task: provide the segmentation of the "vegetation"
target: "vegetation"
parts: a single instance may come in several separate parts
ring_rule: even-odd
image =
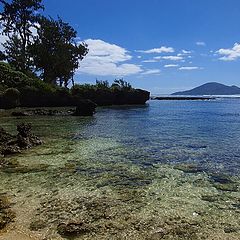
[[[128,83],[121,79],[121,85],[115,84],[119,82],[119,80],[115,80],[111,86],[108,81],[101,81],[97,80],[95,85],[87,84],[80,85],[76,84],[70,89],[47,83],[41,80],[34,75],[27,75],[19,71],[17,71],[7,63],[0,62],[0,108],[11,108],[19,106],[32,107],[36,107],[47,106],[51,107],[62,106],[76,106],[83,99],[89,99],[99,105],[129,104],[145,103],[149,97],[149,92],[138,90],[131,88]]]
[[[145,91],[136,90],[127,82],[122,79],[117,79],[111,84],[107,81],[102,81],[96,80],[96,85],[87,84],[79,85],[74,83],[74,73],[79,67],[80,61],[88,54],[88,49],[86,43],[77,43],[76,39],[77,33],[72,26],[65,22],[59,17],[55,19],[41,15],[44,8],[41,0],[0,0],[3,7],[0,13],[0,22],[2,29],[2,34],[7,35],[7,41],[3,44],[4,52],[0,51],[0,108],[13,108],[18,106],[33,107],[48,106],[52,107],[61,106],[76,106],[80,104],[82,99],[89,99],[99,105],[128,104],[145,103],[149,98],[149,93]],[[72,87],[68,89],[70,82]]]
[[[31,43],[33,36],[33,30],[36,29],[37,21],[37,12],[43,9],[42,0],[14,0],[10,3],[4,0],[0,1],[4,6],[3,10],[1,13],[1,21],[3,28],[3,32],[8,38],[7,42],[4,44],[5,50],[7,57],[8,62],[14,66],[17,70],[25,72],[30,69],[31,63],[30,56],[28,52],[28,47]]]
[[[36,70],[41,72],[40,76],[45,82],[50,83],[54,85],[58,85],[67,87],[70,79],[72,83],[74,85],[73,79],[74,71],[79,67],[79,63],[88,52],[86,44],[81,44],[77,45],[74,40],[76,37],[76,32],[69,24],[62,21],[62,19],[55,20],[51,18],[49,19],[45,17],[40,17],[38,22],[40,27],[38,28],[37,33],[38,33],[34,40],[34,43],[30,47],[30,52],[33,59],[33,64]]]
[[[0,13],[1,17],[1,24],[3,28],[3,34],[7,36],[8,40],[3,44],[5,51],[0,53],[0,60],[6,59],[13,68],[26,74],[34,73],[45,82],[54,85],[58,85],[67,87],[70,80],[74,86],[73,78],[75,70],[79,67],[79,63],[88,52],[87,45],[83,43],[76,43],[77,32],[67,23],[65,23],[60,17],[56,20],[40,15],[39,11],[44,10],[44,7],[41,0],[12,0],[10,3],[4,0],[0,0],[3,5],[3,11]]]

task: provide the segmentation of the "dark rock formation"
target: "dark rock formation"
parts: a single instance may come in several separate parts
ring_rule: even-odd
[[[90,227],[86,223],[82,222],[72,222],[65,224],[66,223],[59,224],[57,228],[59,234],[64,237],[77,237],[77,236],[85,234],[90,231]]]
[[[41,141],[38,137],[31,133],[31,124],[25,124],[23,123],[17,126],[18,135],[17,136],[17,144],[20,148],[21,149],[25,149],[30,148],[34,146],[41,145],[42,143],[42,139]]]
[[[78,99],[89,99],[95,103],[99,106],[121,105],[144,104],[150,99],[150,92],[144,90],[138,89],[133,89],[129,91],[125,91],[116,89],[113,91],[106,90],[102,89],[98,89],[94,91],[89,91],[82,93],[78,93],[75,95],[76,99],[73,101],[76,102],[78,97]]]
[[[20,105],[20,93],[18,89],[14,88],[9,88],[1,95],[0,96],[0,108],[2,104],[6,110],[7,109],[14,108]]]
[[[32,125],[23,123],[19,125],[18,124],[17,129],[18,133],[16,137],[8,133],[2,128],[0,128],[0,155],[1,155],[5,156],[10,154],[19,153],[22,149],[26,149],[42,144],[42,142],[38,137],[31,133],[31,126]]]
[[[95,103],[90,100],[86,99],[87,100],[81,100],[78,102],[78,106],[76,108],[75,112],[72,114],[75,116],[92,116],[94,113],[97,106]]]

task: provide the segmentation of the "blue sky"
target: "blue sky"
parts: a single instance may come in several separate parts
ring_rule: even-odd
[[[116,78],[121,77],[130,82],[134,87],[147,89],[154,93],[160,93],[164,94],[191,88],[207,82],[214,81],[230,85],[240,85],[240,0],[234,0],[107,0],[44,0],[45,14],[55,17],[58,15],[68,22],[78,31],[79,41],[87,41],[90,50],[89,54],[83,61],[75,77],[79,83],[94,83],[95,79],[112,81]]]

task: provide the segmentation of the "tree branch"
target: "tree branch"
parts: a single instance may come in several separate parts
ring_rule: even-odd
[[[0,4],[1,3],[5,5],[8,5],[8,3],[4,0],[0,0]]]

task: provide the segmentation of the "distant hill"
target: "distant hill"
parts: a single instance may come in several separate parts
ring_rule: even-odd
[[[194,88],[190,90],[180,92],[176,92],[171,95],[233,95],[240,94],[240,88],[236,86],[226,86],[226,85],[214,82],[210,82],[202,85],[198,87]]]

